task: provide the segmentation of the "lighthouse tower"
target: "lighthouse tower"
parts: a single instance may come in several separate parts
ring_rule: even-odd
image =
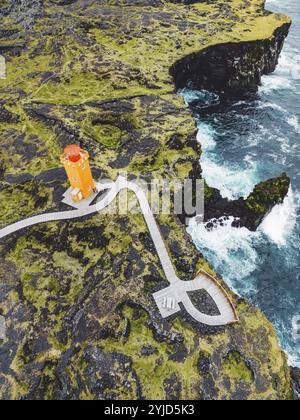
[[[71,197],[73,202],[77,203],[84,199],[86,199],[92,195],[95,191],[95,186],[90,167],[89,162],[89,156],[88,152],[83,150],[77,145],[71,145],[65,148],[64,153],[61,157],[61,161],[64,166],[68,176],[71,186]]]

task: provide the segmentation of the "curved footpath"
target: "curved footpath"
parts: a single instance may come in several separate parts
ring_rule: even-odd
[[[178,278],[159,229],[151,209],[145,192],[134,182],[128,182],[124,177],[119,177],[116,182],[112,182],[101,184],[101,188],[108,191],[105,197],[95,204],[79,210],[74,210],[62,212],[47,213],[25,219],[10,225],[0,230],[0,239],[25,228],[42,223],[64,220],[69,220],[86,216],[100,212],[110,205],[122,190],[127,189],[135,193],[138,199],[144,217],[158,254],[163,269],[170,286],[154,294],[153,296],[160,311],[161,315],[165,318],[176,313],[181,309],[179,305],[181,303],[189,314],[198,322],[211,326],[219,326],[238,322],[237,315],[228,295],[218,282],[206,273],[201,271],[193,281],[183,281]],[[188,294],[197,290],[205,290],[211,297],[218,308],[219,315],[215,316],[206,315],[195,308]]]

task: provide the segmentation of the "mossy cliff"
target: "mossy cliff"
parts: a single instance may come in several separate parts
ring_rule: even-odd
[[[213,219],[232,216],[235,218],[233,225],[237,227],[247,227],[250,231],[255,231],[266,216],[272,210],[275,205],[283,203],[284,198],[287,196],[290,186],[290,178],[285,174],[283,174],[276,178],[267,180],[256,185],[252,193],[245,199],[240,198],[240,199],[232,201],[222,197],[218,190],[211,188],[207,188],[207,194],[205,204],[205,222],[209,221]]]
[[[174,80],[187,70],[183,67],[175,75],[173,65],[217,45],[249,46],[234,74],[244,88],[253,87],[259,80],[260,74],[274,67],[290,22],[287,17],[265,12],[262,0],[202,2],[188,5],[177,2],[169,3],[158,0],[130,0],[11,1],[1,1],[0,52],[7,60],[7,80],[0,80],[0,172],[1,226],[27,216],[51,209],[64,209],[59,200],[68,183],[58,161],[63,147],[69,143],[77,142],[90,151],[95,178],[107,177],[115,179],[119,171],[127,171],[136,176],[174,179],[200,176],[200,148],[195,139],[195,123],[183,100],[176,94]],[[37,226],[0,241],[0,313],[6,317],[7,339],[1,343],[0,362],[0,399],[194,398],[211,399],[287,399],[290,395],[290,378],[286,357],[281,350],[273,327],[258,309],[232,295],[240,318],[240,324],[226,328],[209,329],[195,323],[183,313],[168,321],[161,318],[150,294],[166,285],[164,275],[141,215],[98,215],[80,221]],[[171,215],[157,218],[180,278],[192,279],[201,267],[212,272],[208,264],[199,254],[178,219]],[[255,62],[260,64],[254,77]],[[234,87],[229,76],[228,86]]]

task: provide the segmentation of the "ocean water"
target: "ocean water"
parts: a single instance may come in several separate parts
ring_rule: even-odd
[[[293,318],[300,315],[300,107],[299,97],[300,93],[300,15],[299,0],[269,0],[266,7],[270,10],[290,14],[293,19],[293,25],[280,59],[276,72],[263,78],[263,83],[258,94],[249,99],[220,106],[216,111],[203,112],[204,105],[218,103],[218,97],[207,92],[197,92],[186,89],[182,92],[187,103],[192,104],[192,108],[198,120],[198,138],[202,145],[204,151],[201,162],[205,178],[211,186],[219,188],[223,196],[232,199],[242,196],[246,197],[258,182],[285,172],[291,177],[292,185],[284,204],[274,208],[264,221],[257,232],[251,232],[244,228],[232,228],[230,221],[208,232],[203,225],[191,224],[188,230],[200,251],[204,254],[214,267],[237,293],[259,306],[275,326],[283,347],[288,354],[291,365],[300,367],[300,342],[292,328]]]

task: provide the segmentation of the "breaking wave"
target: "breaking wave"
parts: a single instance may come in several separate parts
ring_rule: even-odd
[[[297,211],[299,204],[299,195],[297,198],[294,193],[291,187],[288,194],[288,195],[285,199],[283,204],[275,206],[270,213],[264,220],[260,226],[259,230],[269,237],[271,240],[279,246],[286,246],[288,240],[294,229],[297,222]]]

